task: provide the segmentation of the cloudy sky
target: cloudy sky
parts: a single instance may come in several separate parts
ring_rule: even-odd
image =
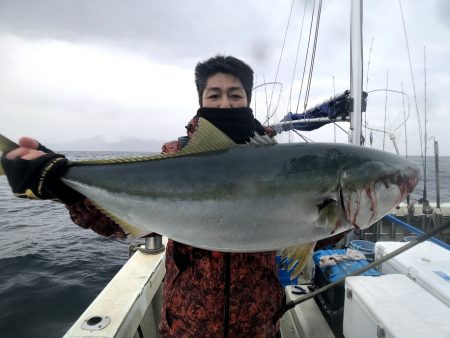
[[[183,134],[186,122],[195,114],[198,104],[193,78],[193,69],[196,63],[218,53],[234,55],[248,62],[255,71],[257,84],[274,81],[292,2],[288,0],[267,1],[257,0],[200,1],[88,0],[0,0],[0,132],[14,139],[28,134],[44,142],[55,143],[99,136],[110,142],[132,137],[169,141]],[[450,2],[446,0],[402,0],[416,90],[417,106],[415,100],[399,2],[391,0],[369,0],[364,2],[364,86],[369,92],[367,118],[369,126],[382,130],[387,112],[386,130],[396,138],[401,152],[405,154],[404,114],[409,115],[406,125],[409,154],[421,154],[419,138],[418,113],[424,130],[425,91],[424,53],[426,49],[428,136],[438,139],[442,155],[450,155],[450,146],[448,130],[449,115],[446,102],[450,87]],[[313,77],[308,102],[308,108],[349,88],[349,0],[324,0],[322,9]],[[289,28],[277,79],[284,85],[274,87],[270,113],[276,110],[273,121],[282,117],[289,109],[289,95],[292,91],[292,107],[297,104],[314,0],[296,0],[293,4]],[[258,118],[264,122],[273,87],[265,86],[256,90],[252,104]],[[334,141],[335,128],[331,125],[305,135],[316,141]],[[300,45],[297,69],[294,76],[294,64],[305,6],[306,11]],[[383,148],[383,132],[373,132],[374,147]],[[336,141],[347,142],[347,135],[336,127]],[[401,90],[402,86],[407,96],[377,89]],[[394,151],[387,135],[384,141],[386,150]],[[279,140],[285,141],[289,138],[284,134]],[[301,108],[305,100],[302,92]]]

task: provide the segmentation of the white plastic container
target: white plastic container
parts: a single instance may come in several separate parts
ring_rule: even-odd
[[[399,255],[382,264],[380,269],[384,274],[398,273],[406,275],[450,308],[450,251],[447,250],[431,242],[427,241],[421,243]],[[406,244],[405,242],[377,242],[375,245],[375,258],[378,259]]]
[[[343,335],[347,338],[423,338],[450,338],[450,309],[406,276],[399,274],[391,274],[377,277],[360,276],[347,278],[345,283],[346,293],[344,308]]]

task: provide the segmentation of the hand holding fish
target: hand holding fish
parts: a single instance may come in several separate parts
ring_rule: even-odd
[[[33,139],[28,137],[22,137],[19,141],[19,147],[8,152],[1,158],[1,163],[12,189],[16,196],[25,198],[38,199],[58,199],[68,204],[73,204],[85,197],[78,193],[61,182],[60,178],[67,168],[68,162],[64,155],[57,154],[52,151]]]
[[[4,153],[1,162],[13,191],[17,197],[59,200],[69,206],[78,205],[75,211],[69,208],[71,216],[75,223],[84,228],[91,229],[97,233],[104,236],[120,238],[124,238],[125,235],[118,225],[99,212],[95,217],[90,216],[86,219],[81,216],[79,211],[96,209],[84,196],[65,185],[60,179],[61,175],[66,171],[69,162],[65,159],[64,155],[56,154],[51,150],[47,148],[34,139],[29,137],[22,137],[17,145],[11,141],[7,142],[0,134],[0,143],[5,142],[9,145],[0,149]],[[54,160],[59,160],[57,166],[51,166]]]
[[[22,137],[19,141],[19,145],[20,147],[9,152],[5,155],[6,159],[13,160],[19,157],[20,158],[26,160],[34,160],[44,155],[50,151],[46,147],[42,146],[39,142],[29,137]]]

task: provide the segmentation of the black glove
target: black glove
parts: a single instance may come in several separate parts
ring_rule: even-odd
[[[44,151],[48,153],[34,160],[26,160],[19,158],[9,160],[4,155],[1,159],[1,164],[7,177],[13,192],[17,197],[36,199],[58,199],[68,205],[72,205],[86,197],[77,192],[63,183],[60,178],[68,168],[69,161],[62,154],[57,154],[43,146],[39,145],[38,150]]]

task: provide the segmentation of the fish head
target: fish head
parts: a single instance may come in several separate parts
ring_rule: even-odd
[[[376,151],[368,150],[375,154],[369,160],[365,160],[358,163],[361,158],[356,158],[353,165],[343,168],[340,175],[337,193],[337,200],[341,209],[341,224],[347,224],[359,229],[364,229],[376,222],[389,213],[397,206],[413,191],[420,179],[420,172],[417,166],[402,157],[392,154]]]

